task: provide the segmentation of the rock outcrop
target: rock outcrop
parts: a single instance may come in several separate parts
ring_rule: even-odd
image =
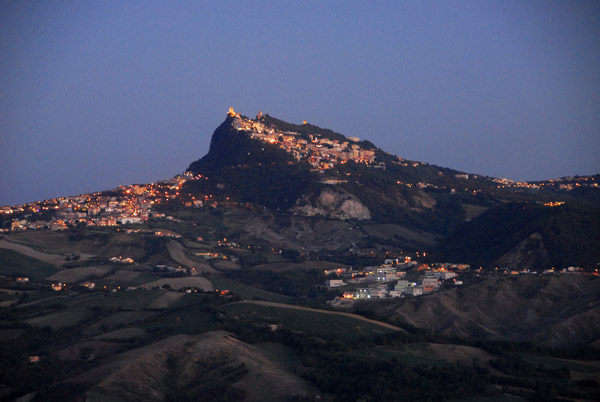
[[[293,213],[305,216],[320,216],[328,218],[341,219],[355,219],[362,220],[371,219],[371,214],[368,208],[363,204],[352,194],[345,192],[325,189],[316,197],[312,198],[304,197],[300,202],[301,205],[298,205],[293,208]]]

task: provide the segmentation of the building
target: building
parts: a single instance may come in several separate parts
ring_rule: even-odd
[[[60,282],[56,283],[54,283],[51,285],[51,289],[55,291],[59,291],[63,290],[64,284],[63,284]]]
[[[142,220],[140,217],[134,216],[122,216],[118,218],[118,222],[123,225],[126,224],[138,224],[142,222]]]
[[[337,287],[345,285],[344,281],[340,279],[332,279],[326,281],[326,286],[331,287]]]
[[[414,286],[410,288],[409,287],[408,292],[405,293],[412,296],[418,296],[423,294],[423,287],[419,286]]]

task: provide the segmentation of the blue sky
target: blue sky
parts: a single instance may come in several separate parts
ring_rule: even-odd
[[[422,1],[380,2],[279,1],[267,2],[173,1],[3,1],[0,8],[0,204],[12,204],[111,188],[121,184],[142,183],[172,177],[207,152],[212,132],[224,118],[229,105],[251,117],[259,110],[292,122],[306,121],[352,136],[370,140],[383,149],[403,157],[485,175],[527,180],[600,173],[600,3],[593,1]]]

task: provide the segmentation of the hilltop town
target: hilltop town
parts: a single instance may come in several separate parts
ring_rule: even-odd
[[[187,179],[183,176],[178,176],[172,179],[149,184],[120,186],[116,189],[107,191],[68,197],[62,197],[15,206],[0,207],[0,215],[6,217],[12,217],[9,227],[0,228],[3,232],[41,229],[62,230],[79,225],[90,227],[107,227],[128,224],[136,224],[146,222],[150,219],[160,219],[165,218],[164,214],[154,211],[153,207],[167,202],[171,199],[176,199],[179,195],[178,189]],[[203,205],[201,201],[196,205]]]
[[[291,131],[284,131],[265,125],[263,112],[258,112],[255,120],[249,119],[234,111],[233,107],[229,107],[228,116],[233,117],[233,127],[240,131],[247,131],[252,139],[256,139],[267,143],[276,145],[293,155],[296,160],[306,160],[316,170],[322,171],[333,168],[338,164],[351,160],[357,163],[363,163],[369,165],[375,162],[376,149],[364,149],[359,143],[360,139],[356,137],[348,137],[346,141],[340,141],[336,139],[328,139],[319,134],[309,134],[307,138],[303,138],[300,133]],[[307,124],[305,120],[303,124]]]

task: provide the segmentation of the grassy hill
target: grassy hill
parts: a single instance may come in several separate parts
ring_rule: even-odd
[[[451,337],[524,342],[551,347],[574,347],[592,345],[597,341],[600,328],[598,324],[600,316],[600,277],[589,275],[536,276],[530,275],[482,278],[465,287],[455,287],[446,291],[415,298],[399,299],[382,302],[372,302],[357,306],[359,312],[371,311],[376,317],[386,317],[388,321],[397,325],[407,324],[412,327],[430,329]]]
[[[488,210],[469,222],[464,223],[443,239],[438,245],[436,255],[437,260],[464,261],[474,266],[482,266],[487,267],[502,266],[543,270],[552,267],[561,268],[571,266],[579,266],[593,268],[600,262],[600,208],[581,206],[564,205],[554,208],[528,203],[511,203]]]

